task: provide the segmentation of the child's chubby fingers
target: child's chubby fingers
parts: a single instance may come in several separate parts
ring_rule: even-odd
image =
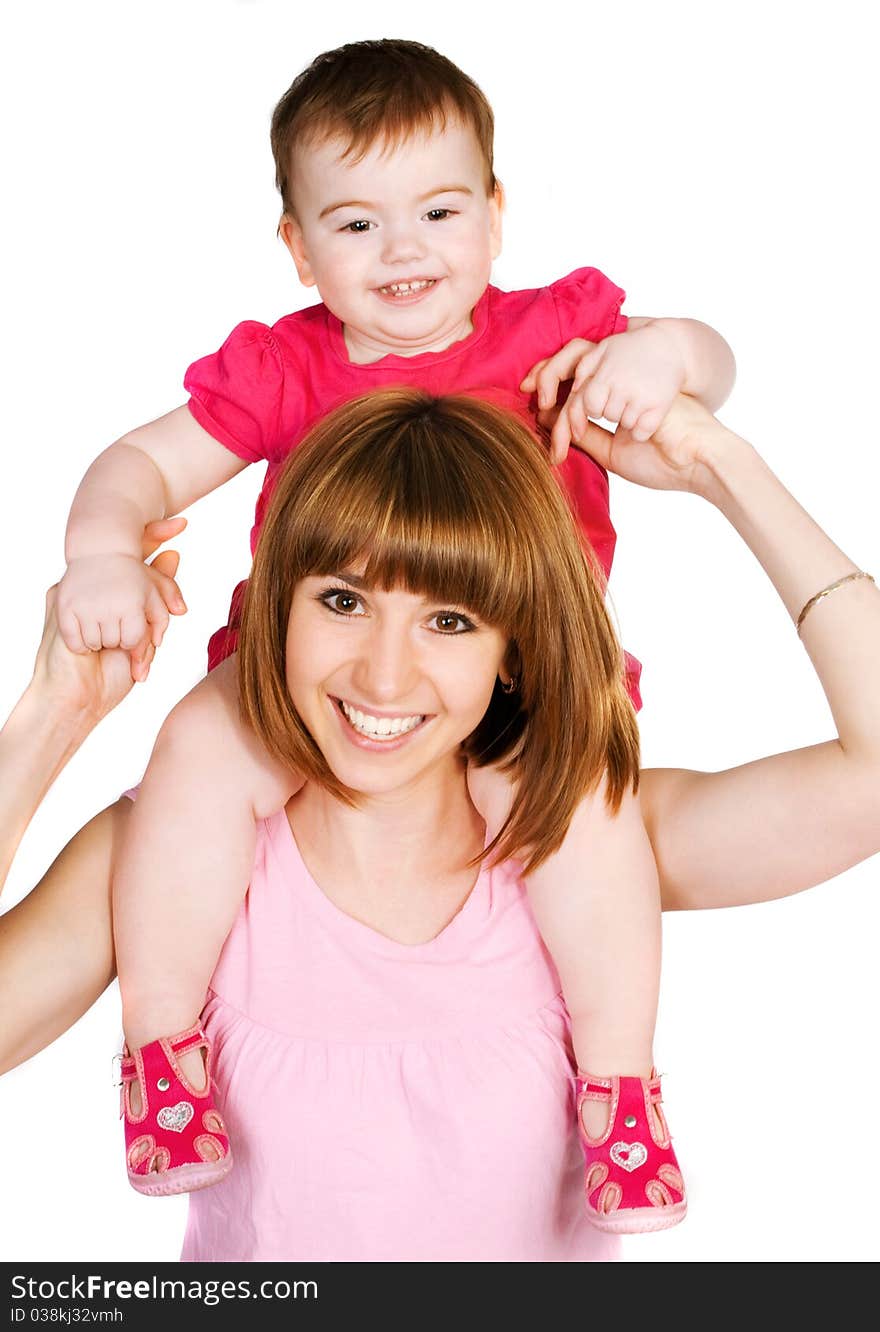
[[[606,381],[594,377],[585,384],[579,392],[579,397],[582,401],[586,415],[595,419],[606,418],[606,408],[611,392],[610,386]]]
[[[616,390],[612,388],[608,396],[603,414],[606,420],[617,423],[620,422],[627,406],[627,397],[624,391]]]
[[[118,646],[131,653],[141,642],[150,637],[145,608],[139,608],[121,616]]]
[[[539,407],[544,408],[552,406],[556,400],[560,383],[570,379],[575,373],[580,362],[586,354],[592,352],[595,345],[584,339],[573,339],[551,357],[537,363],[522,382],[521,387],[524,391],[537,393]]]
[[[102,645],[101,629],[98,620],[82,615],[79,618],[82,641],[85,646],[85,651],[92,652],[100,652]]]
[[[572,389],[577,390],[595,374],[601,365],[604,355],[604,348],[598,344],[583,343],[589,348],[579,359],[574,369]]]
[[[145,610],[150,639],[155,649],[160,646],[170,620],[168,609],[158,592],[154,592],[149,598]]]
[[[555,466],[561,465],[566,459],[572,439],[571,425],[569,415],[569,401],[558,412],[550,432],[550,462]]]
[[[529,393],[535,392],[538,375],[548,363],[549,358],[543,358],[536,363],[530,370],[521,382],[520,387],[521,391]]]
[[[58,605],[56,593],[55,611],[58,628],[62,640],[69,651],[79,655],[84,655],[90,651],[83,638],[81,626],[78,617],[71,612],[62,610]]]
[[[574,442],[579,443],[583,437],[587,424],[587,415],[583,395],[579,390],[571,394],[566,404],[568,413],[569,427],[571,438]]]
[[[631,431],[633,439],[637,442],[645,442],[651,438],[662,422],[666,413],[660,408],[652,408],[640,414]]]
[[[638,402],[633,400],[627,403],[619,419],[619,425],[623,430],[632,431],[636,424],[641,413],[641,406]]]
[[[115,649],[120,647],[122,635],[121,622],[119,618],[109,616],[100,618],[98,625],[98,630],[100,637],[100,646],[104,649]]]

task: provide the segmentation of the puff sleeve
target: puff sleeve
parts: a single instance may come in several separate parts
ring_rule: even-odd
[[[620,309],[626,293],[596,268],[581,268],[552,284],[549,288],[559,321],[560,346],[574,338],[583,338],[594,342],[616,333],[626,331],[627,319]]]
[[[247,462],[271,461],[280,455],[288,432],[283,421],[284,389],[284,365],[277,341],[269,327],[256,321],[246,321],[236,326],[218,351],[194,362],[185,373],[184,386],[190,395],[188,406],[196,421],[216,439]]]

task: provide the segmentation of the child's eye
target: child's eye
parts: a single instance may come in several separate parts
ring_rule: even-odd
[[[428,220],[435,221],[445,220],[447,218],[453,216],[453,210],[445,208],[436,208],[428,211],[425,216]]]
[[[335,614],[351,618],[356,615],[365,613],[362,600],[357,594],[346,589],[333,588],[320,593],[317,599]]]
[[[340,230],[354,234],[362,234],[370,230],[375,224],[365,219],[356,219],[344,225]]]
[[[472,631],[476,628],[475,623],[462,613],[448,611],[446,612],[439,612],[430,619],[429,624],[436,626],[436,631],[448,635],[455,635]]]

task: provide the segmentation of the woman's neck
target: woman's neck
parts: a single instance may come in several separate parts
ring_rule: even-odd
[[[419,943],[436,936],[464,904],[478,873],[469,863],[484,848],[485,828],[468,795],[463,765],[456,762],[450,769],[403,791],[363,798],[356,809],[343,804],[314,783],[308,784],[287,806],[288,817],[305,863],[320,888],[340,909],[390,937],[406,943]]]

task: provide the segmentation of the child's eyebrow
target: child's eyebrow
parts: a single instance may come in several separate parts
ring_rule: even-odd
[[[458,184],[452,184],[450,185],[440,185],[435,187],[428,192],[419,197],[419,202],[424,202],[437,195],[452,193],[459,193],[473,196],[473,191],[469,186]]]
[[[429,191],[418,198],[418,202],[422,203],[439,195],[455,193],[473,196],[474,191],[468,186],[461,184],[445,184],[434,187]],[[339,210],[350,208],[362,209],[367,212],[376,210],[376,205],[367,201],[359,200],[351,200],[332,204],[322,209],[319,215],[320,220]]]
[[[354,201],[345,201],[329,205],[322,210],[319,215],[319,220],[336,211],[346,208],[357,208],[366,211],[372,211],[376,206],[372,204],[364,201],[352,200]]]

